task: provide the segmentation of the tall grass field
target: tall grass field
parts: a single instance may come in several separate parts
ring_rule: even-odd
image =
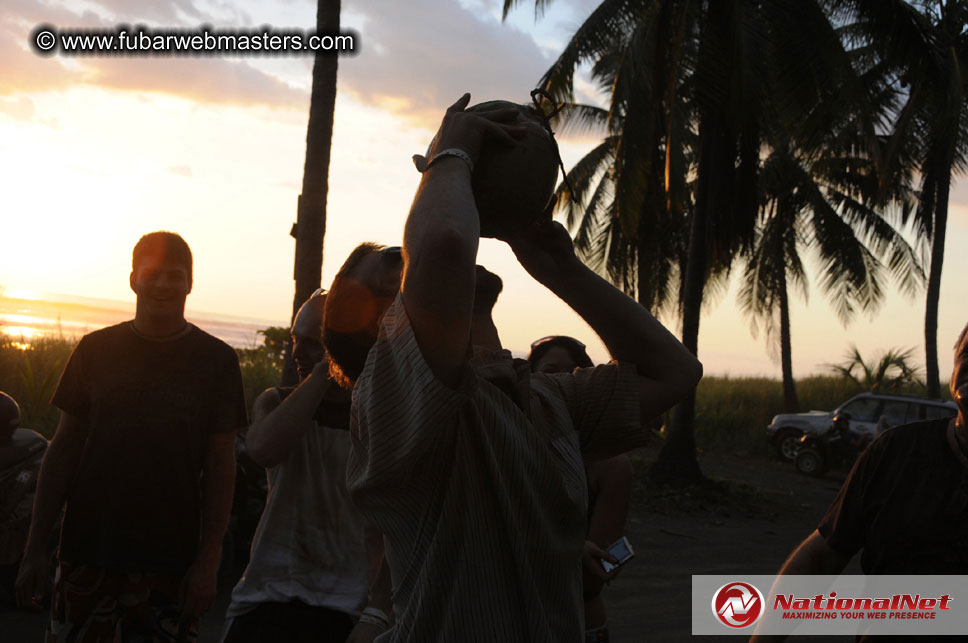
[[[782,412],[783,400],[781,383],[778,379],[756,377],[705,376],[697,389],[696,446],[703,450],[726,451],[765,456],[772,452],[765,439],[765,429],[774,415]],[[75,342],[67,339],[51,337],[34,340],[28,346],[0,334],[0,389],[12,395],[20,403],[23,413],[22,426],[36,430],[48,437],[52,436],[58,420],[58,411],[48,403]],[[255,397],[264,389],[278,385],[281,377],[282,361],[279,333],[268,333],[265,345],[238,349],[247,403],[250,407]],[[798,380],[796,384],[802,411],[815,410],[830,411],[862,390],[855,382],[835,375],[813,375]],[[922,394],[915,388],[905,392]]]
[[[49,403],[64,367],[77,341],[53,336],[33,339],[27,344],[0,333],[0,389],[14,397],[20,405],[22,413],[21,426],[37,431],[49,438],[54,434],[60,412]],[[267,346],[257,346],[250,348],[236,348],[241,367],[247,405],[249,409],[256,396],[265,389],[279,384],[282,370],[282,359],[279,352]]]

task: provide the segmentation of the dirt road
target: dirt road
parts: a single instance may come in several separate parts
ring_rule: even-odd
[[[627,532],[638,554],[607,591],[611,635],[614,643],[638,643],[642,641],[679,641],[691,638],[691,575],[696,574],[774,574],[793,548],[816,527],[843,481],[844,474],[831,473],[819,480],[797,474],[793,466],[773,460],[753,459],[727,454],[700,454],[700,464],[704,474],[717,483],[712,488],[688,493],[638,489]],[[743,636],[707,637],[703,640],[744,641]],[[847,569],[847,573],[861,573],[856,559]],[[655,455],[645,451],[639,455],[647,462]]]
[[[688,640],[691,632],[690,613],[691,574],[773,574],[789,553],[816,525],[839,488],[844,475],[833,473],[819,480],[797,475],[792,466],[769,460],[716,453],[700,454],[701,468],[715,484],[688,492],[648,489],[640,485],[636,489],[627,532],[637,554],[606,592],[613,643],[662,642]],[[0,640],[4,643],[41,643],[46,617],[0,608]],[[200,643],[217,643],[230,588],[241,569],[227,572],[216,608],[203,619]],[[650,449],[634,454],[639,467],[644,467],[656,454]],[[860,573],[855,559],[846,572]],[[732,636],[721,639],[735,643],[746,639]]]

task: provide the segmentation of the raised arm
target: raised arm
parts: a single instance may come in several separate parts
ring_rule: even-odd
[[[642,422],[647,422],[679,401],[697,384],[702,375],[702,365],[669,331],[644,308],[584,265],[575,256],[571,239],[563,226],[551,220],[549,210],[548,217],[509,240],[511,247],[522,266],[536,279],[575,310],[601,338],[614,359],[635,364],[640,378],[640,403]]]
[[[423,175],[405,226],[403,251],[404,269],[401,291],[408,316],[423,357],[436,376],[448,385],[456,385],[468,349],[475,281],[475,268],[480,232],[480,224],[471,186],[471,166],[477,162],[483,142],[490,139],[513,145],[515,136],[524,135],[523,127],[505,124],[517,118],[517,109],[477,113],[463,112],[471,96],[466,94],[448,109],[427,159],[414,157]],[[459,155],[436,156],[440,152],[456,149],[466,155],[470,163]]]
[[[246,447],[250,456],[261,465],[268,468],[283,462],[304,434],[314,426],[314,420],[317,410],[330,388],[336,386],[328,376],[328,361],[322,360],[315,365],[311,374],[291,393],[280,401],[280,395],[277,389],[268,389],[258,396],[253,404],[251,425],[246,436]]]
[[[79,463],[87,437],[88,429],[86,422],[62,411],[56,432],[44,456],[39,475],[27,542],[16,582],[18,605],[31,609],[39,609],[48,575],[49,565],[49,546],[53,527],[64,504],[68,488]]]

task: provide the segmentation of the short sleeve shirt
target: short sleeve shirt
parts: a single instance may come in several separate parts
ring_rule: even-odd
[[[850,556],[862,549],[861,566],[865,574],[968,574],[968,470],[952,452],[947,440],[948,417],[901,426],[888,430],[868,447],[857,462],[818,528],[831,547]]]
[[[201,474],[209,436],[217,432],[234,431],[246,425],[246,410],[238,359],[233,348],[196,327],[174,340],[154,341],[140,337],[127,322],[85,335],[70,357],[51,403],[88,424],[88,433],[78,468],[69,486],[59,557],[67,562],[90,564],[117,570],[184,572],[193,561],[200,537]]]
[[[226,615],[235,617],[265,602],[287,602],[298,600],[308,605],[325,607],[358,616],[366,601],[369,561],[366,546],[367,526],[350,499],[346,486],[346,466],[349,449],[349,435],[345,429],[328,428],[316,422],[293,447],[285,460],[267,470],[269,486],[266,504],[254,536],[249,564],[232,594],[232,603]]]
[[[515,364],[508,352],[476,352],[466,365],[457,388],[447,387],[433,375],[420,352],[400,296],[383,318],[380,334],[354,390],[347,481],[353,499],[368,520],[384,533],[393,582],[396,625],[380,641],[545,641],[557,643],[582,640],[581,550],[584,541],[587,492],[582,459],[585,452],[603,456],[630,450],[642,444],[646,435],[639,419],[638,381],[632,364],[611,364],[567,374],[530,376],[525,364]]]

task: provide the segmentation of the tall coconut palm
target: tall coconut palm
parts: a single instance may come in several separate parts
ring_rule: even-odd
[[[764,163],[761,182],[765,202],[756,241],[748,257],[743,282],[738,298],[742,309],[751,317],[754,334],[760,326],[765,327],[768,343],[779,350],[783,384],[785,412],[797,412],[799,405],[792,373],[792,351],[789,294],[790,287],[807,297],[807,277],[801,252],[810,248],[819,258],[821,288],[829,297],[840,320],[846,325],[857,311],[873,312],[883,301],[882,275],[885,262],[904,292],[913,294],[924,280],[916,252],[898,232],[883,213],[891,209],[876,207],[877,178],[873,161],[856,146],[844,146],[841,136],[812,156],[783,144],[773,150]],[[893,194],[895,220],[901,220],[904,209],[903,185]]]
[[[296,238],[294,269],[295,290],[292,313],[292,322],[299,308],[321,284],[323,252],[327,213],[328,178],[336,96],[338,56],[319,51],[315,56],[312,75],[313,79],[307,133],[303,182],[297,208],[297,222],[290,233]],[[316,32],[320,34],[336,34],[340,29],[341,0],[317,0]],[[291,357],[291,338],[287,346],[283,378],[283,385],[294,385],[297,377]]]
[[[892,142],[886,162],[895,166],[911,161],[920,175],[919,204],[914,216],[919,235],[931,243],[930,259],[925,311],[925,345],[927,394],[933,398],[940,395],[937,347],[937,323],[950,185],[953,176],[968,168],[968,8],[963,1],[837,0],[833,4],[850,15],[856,26],[856,37],[874,50],[903,100],[894,118]]]
[[[592,61],[605,79],[610,73],[609,133],[614,139],[610,177],[616,202],[613,214],[628,240],[646,216],[660,216],[673,223],[687,222],[680,297],[683,345],[696,354],[701,311],[710,273],[729,266],[738,252],[752,244],[758,206],[757,184],[762,140],[761,124],[767,103],[782,114],[807,108],[831,96],[828,86],[839,88],[838,101],[852,103],[851,84],[840,79],[853,73],[839,37],[818,2],[731,0],[692,2],[685,0],[604,0],[578,30],[542,82],[559,96],[569,99],[576,67]],[[677,407],[667,440],[651,473],[659,480],[700,478],[693,437],[695,400],[692,395]],[[664,230],[660,225],[646,225],[645,231]],[[505,0],[506,10],[517,0]],[[548,2],[537,0],[539,11]]]

